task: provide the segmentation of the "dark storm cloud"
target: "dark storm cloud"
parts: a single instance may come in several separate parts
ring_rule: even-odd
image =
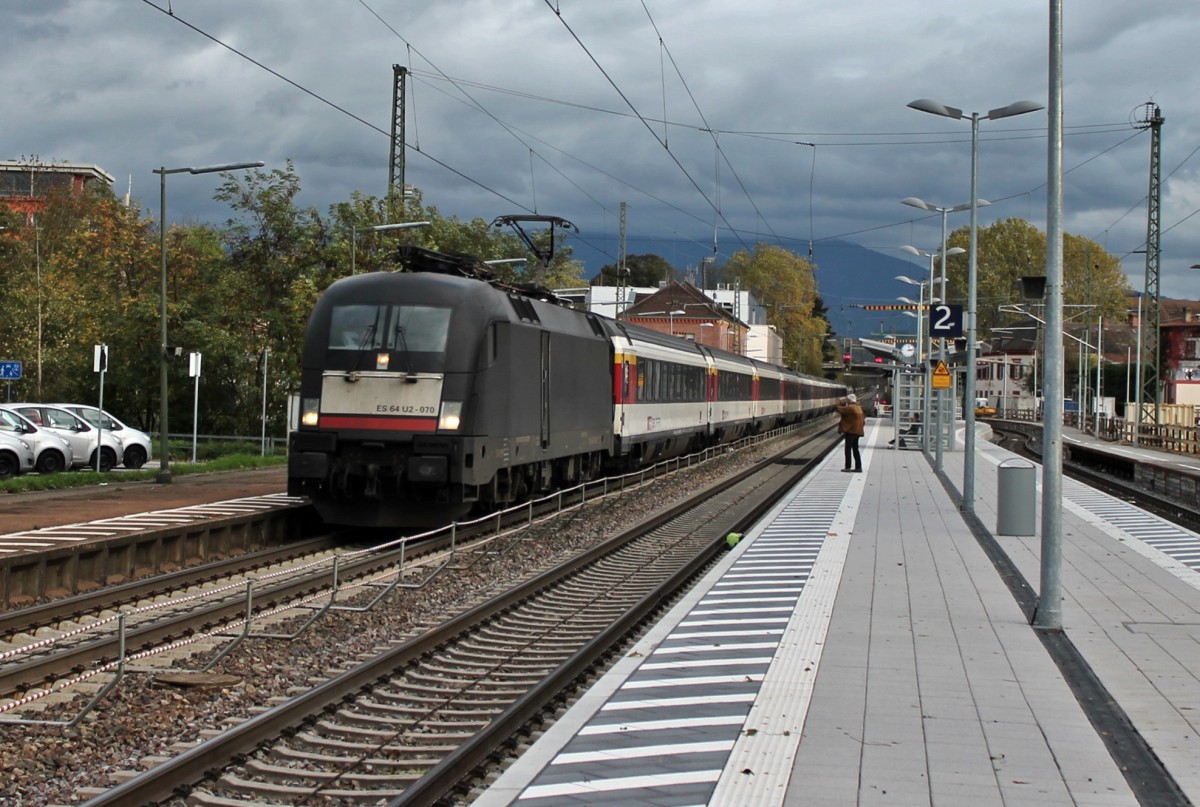
[[[571,218],[602,254],[613,255],[619,205],[628,202],[631,243],[653,247],[682,267],[711,252],[714,221],[722,257],[762,237],[805,251],[808,240],[842,237],[891,253],[901,244],[933,245],[941,225],[898,203],[912,194],[943,205],[969,197],[969,124],[914,112],[904,104],[924,96],[980,113],[1019,99],[1047,99],[1047,6],[1032,0],[808,3],[765,0],[748,6],[722,0],[581,2],[569,0],[334,0],[155,0],[8,0],[1,66],[7,87],[1,157],[96,163],[115,176],[120,194],[130,180],[141,206],[157,210],[155,167],[263,159],[271,169],[292,158],[305,187],[301,201],[322,210],[358,191],[379,196],[386,186],[393,63],[410,66],[408,143],[408,180],[444,213],[469,218],[532,210]],[[1148,100],[1163,105],[1163,293],[1200,298],[1200,279],[1189,267],[1200,258],[1200,190],[1192,151],[1200,145],[1194,51],[1200,28],[1200,11],[1192,0],[1098,0],[1067,6],[1065,20],[1066,228],[1123,255],[1144,241],[1149,138],[1135,128]],[[980,222],[1017,215],[1045,227],[1045,113],[981,124],[980,195],[993,200]],[[170,184],[171,219],[222,222],[231,212],[211,200],[218,177],[186,177]],[[304,92],[216,43],[215,38],[310,91]],[[1140,285],[1139,255],[1125,265]],[[426,157],[444,161],[472,183]]]

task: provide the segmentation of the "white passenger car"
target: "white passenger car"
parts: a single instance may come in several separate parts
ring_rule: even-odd
[[[0,480],[12,478],[33,469],[34,455],[31,445],[24,439],[5,433],[0,433]]]
[[[40,473],[51,473],[65,470],[73,465],[74,452],[69,441],[64,438],[45,429],[40,429],[25,417],[14,411],[0,407],[0,432],[22,439],[31,444],[35,454],[34,469]]]
[[[119,437],[109,432],[101,433],[74,413],[56,406],[32,403],[5,404],[4,408],[12,409],[32,421],[35,425],[53,432],[69,441],[74,451],[74,464],[76,468],[95,468],[99,449],[101,471],[109,471],[123,460],[123,447]]]
[[[111,432],[120,438],[124,451],[123,466],[130,469],[140,469],[152,456],[152,438],[146,433],[127,425],[107,411],[94,406],[77,404],[58,403],[53,405],[67,410],[81,417],[93,426],[100,428],[106,432]]]

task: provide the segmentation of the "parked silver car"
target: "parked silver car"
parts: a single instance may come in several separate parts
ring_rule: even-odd
[[[94,406],[78,404],[57,403],[53,405],[67,410],[83,418],[91,425],[113,433],[120,438],[124,450],[123,461],[124,468],[140,469],[152,456],[152,441],[150,435],[127,425],[107,411]]]
[[[31,420],[35,425],[53,432],[66,439],[71,443],[74,453],[74,465],[78,468],[96,468],[96,453],[99,448],[100,455],[100,471],[109,471],[123,460],[123,447],[119,437],[109,432],[101,433],[74,413],[53,405],[30,403],[14,403],[4,405]]]
[[[31,445],[24,439],[5,433],[0,433],[0,480],[12,478],[33,469],[34,455]]]
[[[34,469],[40,473],[52,473],[64,470],[73,466],[74,453],[70,441],[48,430],[40,429],[25,417],[12,410],[5,409],[0,405],[0,432],[23,439],[30,444],[35,454]]]

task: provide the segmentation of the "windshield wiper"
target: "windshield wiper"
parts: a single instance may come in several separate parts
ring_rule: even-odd
[[[372,344],[374,340],[374,336],[377,331],[380,313],[377,308],[375,321],[365,329],[358,345],[357,352],[353,366],[348,374],[355,374],[360,368],[360,364],[363,356],[368,346]]]
[[[398,320],[395,327],[396,340],[402,352],[406,367],[406,381],[410,383],[416,383],[417,379],[412,363],[412,358],[409,352],[406,340],[404,327]]]

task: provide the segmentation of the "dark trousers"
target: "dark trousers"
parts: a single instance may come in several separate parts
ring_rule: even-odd
[[[853,469],[862,471],[862,463],[859,448],[860,435],[846,433],[844,436],[845,469],[851,469],[853,461]]]

